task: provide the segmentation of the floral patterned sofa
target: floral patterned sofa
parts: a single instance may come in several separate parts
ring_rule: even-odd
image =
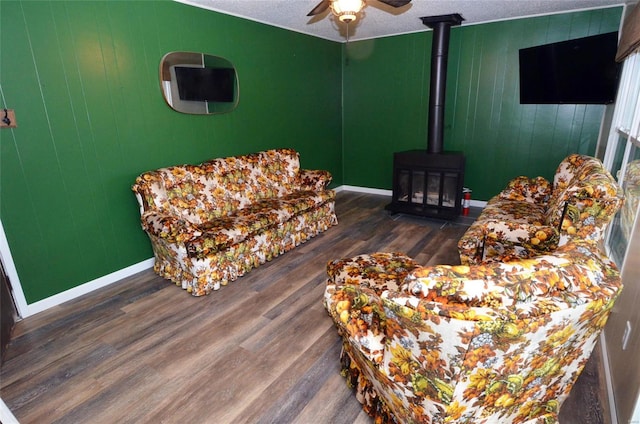
[[[327,188],[332,179],[329,171],[300,169],[298,153],[291,149],[275,149],[247,155],[214,159],[198,165],[173,166],[144,173],[137,178],[132,188],[140,204],[142,228],[150,238],[155,258],[154,270],[160,275],[173,281],[195,296],[205,295],[238,278],[253,268],[293,248],[337,223],[335,212],[335,192]]]
[[[477,265],[423,267],[400,253],[375,253],[329,262],[324,304],[343,339],[342,372],[366,411],[378,423],[557,423],[559,410],[588,359],[621,289],[619,273],[594,240],[573,238],[550,254],[508,262],[493,262]]]
[[[481,214],[459,241],[458,247],[462,264],[475,264],[491,261],[501,261],[511,258],[525,258],[552,251],[574,237],[601,240],[607,226],[623,203],[623,191],[599,159],[579,154],[572,154],[563,160],[558,167],[552,183],[541,177],[532,178],[521,176],[512,180],[503,191],[488,201]]]

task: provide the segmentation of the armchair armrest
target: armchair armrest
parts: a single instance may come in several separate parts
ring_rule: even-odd
[[[328,284],[325,291],[324,306],[332,317],[341,335],[353,345],[369,360],[380,365],[383,358],[386,339],[385,331],[386,323],[386,317],[382,301],[373,289],[366,287],[354,285],[338,285]]]
[[[316,170],[300,169],[298,177],[299,178],[301,190],[308,191],[321,191],[326,189],[332,180],[332,176],[330,172],[325,170]]]
[[[459,240],[457,245],[460,258],[461,264],[465,265],[478,264],[482,262],[483,250],[483,246],[485,235],[481,223],[477,222],[471,226]]]
[[[161,238],[171,243],[184,243],[201,234],[199,229],[188,221],[173,215],[159,213],[156,211],[147,211],[142,214],[141,219],[142,228],[151,235]]]
[[[512,200],[525,201],[531,203],[544,203],[548,201],[552,191],[552,185],[549,181],[542,177],[531,178],[524,176],[518,176],[510,181],[502,192],[498,196],[503,199]]]
[[[515,258],[527,258],[553,251],[557,248],[560,238],[560,233],[556,227],[547,225],[541,225],[519,222],[511,222],[488,220],[482,224],[483,240],[482,262],[499,261],[503,261]]]
[[[381,296],[385,293],[396,290],[409,272],[419,266],[414,260],[404,254],[396,253],[378,252],[346,259],[340,259],[329,262],[326,269],[329,279],[325,292],[324,305],[334,320],[339,330],[366,358],[375,363],[380,364],[383,357],[386,340],[387,319]]]

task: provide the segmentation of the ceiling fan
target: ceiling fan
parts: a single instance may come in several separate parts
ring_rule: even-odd
[[[319,4],[314,7],[306,16],[314,16],[322,13],[330,8],[333,14],[341,21],[347,23],[354,21],[357,17],[357,15],[366,5],[366,0],[322,0]],[[374,0],[388,5],[397,8],[404,6],[411,2],[411,0]]]

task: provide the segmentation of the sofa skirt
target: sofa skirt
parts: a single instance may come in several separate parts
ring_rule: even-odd
[[[416,404],[406,404],[407,399],[402,399],[394,394],[391,388],[392,384],[384,384],[388,377],[343,338],[343,347],[340,358],[341,366],[341,375],[346,378],[347,385],[355,391],[355,397],[362,405],[363,410],[372,418],[375,424],[489,424],[496,423],[495,418],[489,417],[484,419],[477,417],[467,420],[459,420],[447,415],[447,406],[443,404],[437,407],[435,411],[429,413]],[[525,424],[559,424],[557,412],[549,412],[531,419],[520,420],[508,420],[503,422]],[[388,407],[393,404],[393,408]]]
[[[206,295],[237,279],[256,267],[292,249],[302,243],[337,224],[334,202],[328,202],[318,207],[304,212],[279,225],[267,229],[221,251],[215,252],[204,258],[193,258],[188,256],[185,244],[169,243],[158,237],[150,237],[155,258],[154,271],[164,278],[170,280],[195,296]]]
[[[369,362],[365,358],[358,354],[357,350],[352,349],[350,344],[344,340],[340,359],[341,365],[341,375],[346,378],[347,385],[355,391],[356,398],[362,405],[363,410],[374,419],[375,424],[397,423],[393,415],[374,387],[372,380],[363,373],[362,368],[367,368],[371,369],[374,367],[362,367],[357,363],[360,361]]]

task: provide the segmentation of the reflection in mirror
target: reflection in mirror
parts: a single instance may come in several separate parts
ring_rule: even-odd
[[[235,69],[232,63],[223,58],[202,53],[188,52],[173,52],[165,55],[162,59],[160,65],[160,78],[163,95],[167,104],[175,110],[180,112],[194,114],[214,114],[230,112],[237,106],[239,97],[239,85]]]

